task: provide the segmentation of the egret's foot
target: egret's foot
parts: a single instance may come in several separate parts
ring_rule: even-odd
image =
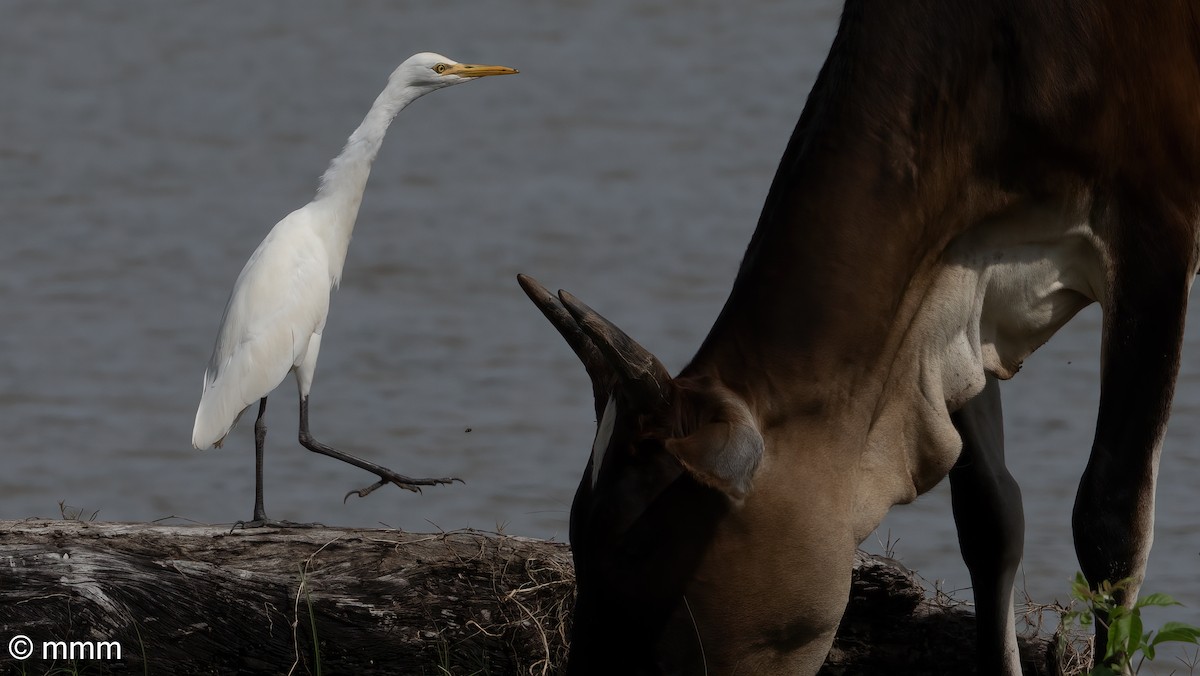
[[[245,529],[270,527],[271,528],[325,528],[324,524],[314,522],[310,523],[297,522],[293,522],[285,520],[277,520],[264,517],[260,517],[247,521],[237,521],[230,530],[230,534],[239,528]]]
[[[407,490],[420,493],[422,486],[435,486],[455,482],[466,483],[461,479],[455,477],[441,478],[422,478],[416,479],[401,475],[385,467],[343,452],[319,442],[312,438],[308,430],[308,399],[306,394],[301,399],[299,443],[309,450],[341,461],[367,471],[379,477],[379,481],[362,489],[350,491],[344,496],[343,503],[347,501],[350,495],[365,497],[386,484],[391,483]]]
[[[352,494],[361,497],[365,497],[379,488],[390,483],[407,490],[420,493],[422,486],[446,485],[454,482],[465,483],[462,479],[456,477],[440,478],[428,478],[414,479],[390,472],[380,474],[380,480],[371,485],[364,488],[350,491],[343,497],[344,504]]]

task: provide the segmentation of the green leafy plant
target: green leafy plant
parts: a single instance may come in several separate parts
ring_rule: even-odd
[[[1083,604],[1083,608],[1063,613],[1063,624],[1067,627],[1079,626],[1087,628],[1098,622],[1108,630],[1107,646],[1095,646],[1096,666],[1089,672],[1089,676],[1113,676],[1138,672],[1144,661],[1154,661],[1157,647],[1165,643],[1200,644],[1200,627],[1178,622],[1168,622],[1156,631],[1146,631],[1141,616],[1141,609],[1152,606],[1165,607],[1182,605],[1166,594],[1156,593],[1139,598],[1130,609],[1117,602],[1115,596],[1128,589],[1132,581],[1127,579],[1114,583],[1103,581],[1096,590],[1091,589],[1082,573],[1077,573],[1072,583],[1071,596]]]

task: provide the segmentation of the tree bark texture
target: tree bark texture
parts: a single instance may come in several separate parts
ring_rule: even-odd
[[[419,534],[390,530],[321,528],[231,530],[227,527],[30,520],[0,522],[0,674],[262,674],[545,675],[557,673],[565,659],[574,581],[569,547],[561,543],[471,531]],[[822,674],[972,674],[973,622],[967,609],[930,598],[913,574],[888,560],[863,554],[857,560],[852,595],[839,637]],[[1059,674],[1054,640],[1036,637],[1021,640],[1027,674]],[[23,661],[13,658],[27,647],[33,654]]]

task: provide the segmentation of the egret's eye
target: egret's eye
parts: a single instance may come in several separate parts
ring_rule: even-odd
[[[441,74],[447,70],[449,66],[444,63],[438,63],[432,68],[436,73]]]

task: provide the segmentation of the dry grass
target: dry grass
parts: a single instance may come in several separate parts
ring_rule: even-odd
[[[574,571],[568,555],[542,558],[529,556],[524,538],[470,530],[446,532],[437,536],[475,550],[458,556],[459,570],[454,573],[487,584],[490,589],[488,596],[496,601],[490,606],[466,609],[467,619],[461,623],[448,623],[439,629],[440,653],[435,673],[443,676],[486,676],[493,673],[514,673],[526,676],[548,676],[559,672],[565,663],[571,611],[574,603]]]
[[[565,662],[568,643],[568,630],[574,598],[574,572],[571,566],[552,561],[528,560],[518,574],[524,582],[509,590],[502,598],[502,608],[511,604],[520,610],[507,623],[498,627],[501,631],[528,632],[535,634],[540,647],[539,659],[529,664],[525,672],[531,676],[544,676],[558,671]],[[507,565],[504,575],[510,574]]]

